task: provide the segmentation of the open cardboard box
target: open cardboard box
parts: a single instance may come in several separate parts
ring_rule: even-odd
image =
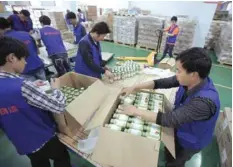
[[[71,138],[63,134],[59,135],[60,140],[71,149],[75,152],[82,155],[86,158],[92,162],[96,162],[102,166],[125,167],[153,167],[157,166],[159,154],[160,142],[163,141],[165,145],[169,150],[175,158],[174,130],[170,128],[163,127],[161,133],[161,141],[157,140],[134,135],[123,132],[115,131],[104,127],[105,124],[108,123],[120,102],[119,97],[121,89],[117,88],[111,88],[103,85],[99,83],[99,84],[92,85],[92,89],[88,88],[89,91],[85,91],[80,97],[75,100],[72,106],[74,107],[82,102],[78,100],[85,100],[87,101],[86,105],[82,105],[79,107],[80,111],[85,111],[85,113],[79,112],[71,111],[72,107],[67,108],[67,112],[76,120],[78,124],[82,125],[84,131],[87,135],[92,129],[98,129],[98,139],[92,151],[89,155],[79,151],[78,146],[78,139]],[[103,99],[98,101],[93,97],[98,98],[95,94],[99,92],[108,92]],[[168,101],[164,95],[164,111],[170,111],[171,107]],[[94,102],[97,107],[92,110],[90,108],[93,102]],[[91,98],[93,101],[90,100],[90,96]],[[97,104],[99,101],[99,105]],[[96,95],[99,96],[100,94]]]

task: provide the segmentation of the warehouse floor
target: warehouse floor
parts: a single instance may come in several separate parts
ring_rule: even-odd
[[[218,91],[219,91],[221,102],[221,108],[228,107],[232,107],[232,67],[217,64],[217,62],[213,53],[209,53],[213,61],[213,64],[210,76],[213,80]],[[0,167],[30,167],[29,159],[25,156],[19,156],[16,152],[14,146],[10,143],[5,135],[1,131],[0,134]],[[209,146],[199,153],[194,156],[190,161],[186,163],[186,167],[219,167],[219,155],[217,143],[215,137],[213,141]],[[112,43],[104,42],[102,44],[102,51],[115,53],[115,56],[145,56],[151,52],[143,49],[138,49]],[[92,167],[92,165],[74,153],[70,152],[72,163],[74,167]],[[161,147],[159,162],[159,166],[164,167],[164,158],[163,151],[164,147],[162,144]],[[109,62],[109,66],[115,64],[115,60],[113,59]]]

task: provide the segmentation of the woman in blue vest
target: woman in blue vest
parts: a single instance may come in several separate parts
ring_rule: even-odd
[[[89,76],[101,79],[101,75],[103,74],[110,79],[113,79],[113,75],[109,70],[109,69],[105,67],[105,63],[103,63],[102,58],[101,49],[99,41],[103,41],[105,36],[110,32],[108,25],[104,22],[100,22],[96,24],[95,24],[89,34],[88,34],[84,37],[82,39],[79,44],[79,46],[76,58],[75,67],[75,72]]]
[[[44,15],[39,18],[40,24],[41,22],[42,27],[37,35],[36,39],[41,39],[43,42],[45,46],[49,57],[52,61],[54,66],[55,67],[59,77],[67,72],[71,71],[70,66],[70,65],[66,49],[63,42],[60,31],[50,26],[51,22],[50,18],[47,16]]]
[[[19,31],[32,32],[33,28],[33,24],[31,19],[30,16],[30,12],[27,10],[21,10],[19,14],[14,14],[10,16],[9,16],[8,20],[12,25],[12,29],[16,30],[14,31]]]
[[[178,20],[176,16],[173,16],[171,19],[171,26],[164,30],[164,32],[167,32],[167,37],[166,44],[164,50],[163,55],[160,60],[157,61],[159,62],[166,57],[166,54],[169,53],[169,57],[172,58],[173,56],[172,57],[173,48],[174,48],[178,33],[179,33],[179,28],[177,24],[176,24]]]
[[[8,21],[4,18],[0,18],[0,29],[4,31],[4,36],[12,37],[21,41],[25,44],[29,52],[29,55],[26,60],[27,62],[26,66],[22,74],[22,77],[31,81],[40,80],[46,80],[45,72],[44,69],[44,65],[38,55],[38,49],[35,41],[27,32],[19,31],[12,30],[10,25]]]
[[[170,112],[147,112],[138,109],[133,106],[121,106],[122,113],[134,116],[138,116],[147,121],[155,123],[165,127],[175,128],[176,160],[169,153],[165,148],[167,160],[166,167],[184,167],[185,162],[189,160],[194,154],[199,152],[211,143],[214,132],[216,121],[218,117],[220,108],[220,102],[218,93],[212,81],[208,76],[210,72],[212,63],[210,58],[203,48],[195,47],[184,51],[177,56],[176,63],[177,70],[176,75],[170,78],[160,79],[142,84],[129,88],[125,88],[122,93],[127,94],[139,91],[142,89],[155,89],[179,87],[175,98],[174,109]]]
[[[20,155],[27,155],[31,162],[32,167],[51,167],[50,163],[50,159],[54,161],[54,167],[71,167],[69,154],[64,145],[59,140],[57,136],[55,123],[51,116],[51,113],[63,113],[65,110],[65,98],[63,94],[59,89],[59,80],[56,80],[51,83],[53,94],[48,95],[33,83],[23,79],[16,74],[23,73],[26,62],[26,58],[28,55],[28,51],[23,42],[9,37],[4,37],[0,39],[0,93],[0,97],[5,97],[0,99],[0,127],[13,144]]]
[[[75,40],[74,42],[75,44],[79,44],[79,41],[86,35],[86,31],[84,27],[81,23],[80,20],[78,20],[75,13],[71,12],[70,12],[68,13],[67,13],[66,17],[70,22],[73,26],[73,32]]]

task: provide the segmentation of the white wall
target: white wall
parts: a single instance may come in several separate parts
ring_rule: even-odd
[[[208,32],[211,22],[212,21],[217,4],[203,3],[205,2],[197,1],[130,1],[130,5],[146,10],[149,10],[153,13],[151,14],[168,16],[179,15],[187,15],[198,20],[199,24],[197,26],[196,32],[194,37],[193,46],[203,47],[205,42],[205,38]]]

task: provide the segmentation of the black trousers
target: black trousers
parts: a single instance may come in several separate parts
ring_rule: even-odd
[[[184,167],[186,162],[187,161],[191,159],[193,155],[201,151],[202,150],[193,150],[185,149],[179,144],[177,140],[175,140],[176,158],[175,160],[172,155],[171,155],[169,151],[165,146],[165,153],[166,161],[166,165],[164,166],[169,167]]]
[[[27,155],[29,158],[31,162],[32,167],[51,167],[49,159],[53,160],[54,163],[54,167],[71,167],[70,161],[70,157],[68,152],[65,146],[59,140],[57,136],[55,136],[49,141],[38,151]]]
[[[173,57],[172,54],[174,46],[175,45],[166,44],[163,54],[163,55],[160,60],[157,61],[159,61],[163,60],[166,56],[167,53],[169,53],[169,57],[172,58]]]

